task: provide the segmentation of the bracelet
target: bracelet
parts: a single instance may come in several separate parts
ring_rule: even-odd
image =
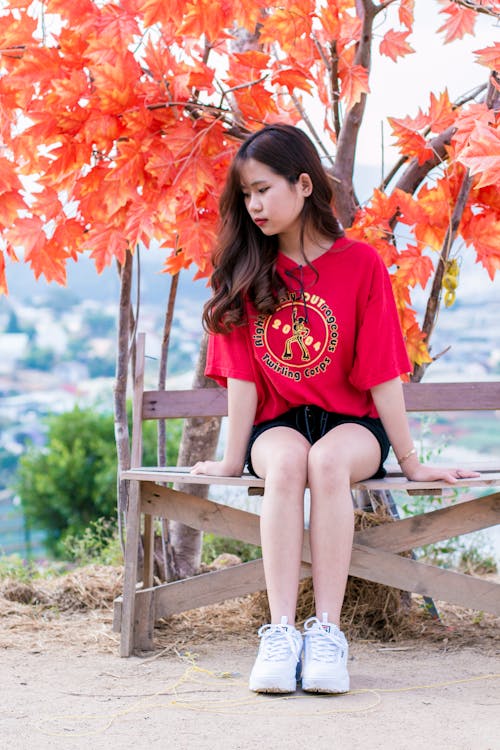
[[[413,447],[413,448],[400,458],[397,458],[398,464],[400,465],[413,455],[417,453],[417,451],[415,447]]]

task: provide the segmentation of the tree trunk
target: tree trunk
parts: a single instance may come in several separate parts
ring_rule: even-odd
[[[220,430],[220,418],[199,418],[186,419],[184,426],[179,452],[178,461],[178,466],[190,466],[199,460],[209,460],[215,456]],[[169,580],[191,576],[198,570],[201,561],[202,533],[181,523],[174,521],[169,521],[169,535],[171,547],[174,551],[174,570],[169,570]],[[205,334],[201,346],[193,382],[193,387],[215,387],[214,381],[205,377],[204,373],[206,357],[207,339]],[[207,497],[209,488],[201,485],[183,485],[183,490],[199,497]]]
[[[175,304],[179,282],[179,272],[171,277],[170,289],[164,323],[158,381],[158,390],[164,390],[166,384],[167,368],[169,345],[172,328]],[[175,557],[170,538],[168,519],[161,518],[161,554],[155,554],[155,561],[159,568],[159,576],[166,581],[168,577],[175,578],[179,577],[176,568]],[[167,466],[167,448],[166,419],[158,420],[157,435],[157,460],[158,466]]]
[[[130,304],[131,294],[133,262],[133,257],[131,253],[127,252],[124,265],[120,268],[120,294],[117,343],[116,375],[114,389],[114,420],[118,467],[118,473],[130,467],[130,447],[126,400],[127,396],[128,367],[129,359],[129,343],[131,312]],[[123,532],[122,519],[127,507],[128,501],[127,482],[118,480],[117,487],[117,509],[120,538],[123,548]]]

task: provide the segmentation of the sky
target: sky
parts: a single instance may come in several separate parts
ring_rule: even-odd
[[[443,34],[436,33],[448,16],[439,13],[442,6],[435,0],[416,0],[414,33],[408,40],[416,52],[394,62],[378,53],[378,44],[374,45],[373,65],[370,81],[371,93],[368,98],[365,116],[358,144],[357,157],[359,162],[366,165],[381,166],[381,121],[388,116],[396,117],[415,116],[420,106],[424,110],[428,107],[430,91],[439,94],[447,87],[452,101],[488,80],[487,68],[476,63],[473,52],[500,40],[500,27],[490,16],[478,15],[475,37],[469,35],[460,40],[447,44],[443,43]],[[394,162],[395,151],[391,146],[391,130],[386,122],[384,129],[384,150],[386,167]],[[381,27],[380,36],[384,33]]]

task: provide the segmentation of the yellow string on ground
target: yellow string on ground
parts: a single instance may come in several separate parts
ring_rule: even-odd
[[[111,712],[101,713],[54,715],[41,719],[39,729],[46,735],[54,737],[87,737],[105,733],[117,719],[157,708],[178,709],[222,715],[257,715],[261,713],[290,717],[312,717],[316,716],[365,712],[372,710],[382,703],[382,694],[394,694],[422,690],[433,690],[476,682],[500,679],[500,674],[477,675],[473,677],[395,688],[358,688],[344,694],[330,695],[314,694],[260,695],[253,693],[241,698],[229,698],[215,699],[211,696],[201,700],[187,700],[179,692],[182,687],[188,684],[200,685],[202,689],[213,683],[221,688],[223,682],[229,687],[248,687],[246,681],[235,678],[232,672],[215,672],[198,666],[193,655],[188,653],[181,658],[189,663],[183,674],[175,681],[150,695],[146,695],[126,708]],[[328,703],[328,707],[318,710],[310,706],[309,710],[297,710],[297,704],[311,701],[315,698]],[[101,726],[79,732],[76,727],[85,722],[104,722]],[[371,700],[361,705],[344,705],[358,696],[369,696]],[[51,730],[47,724],[65,723],[64,731]],[[170,700],[156,700],[162,696],[171,696]],[[68,726],[72,722],[76,726],[74,731]]]

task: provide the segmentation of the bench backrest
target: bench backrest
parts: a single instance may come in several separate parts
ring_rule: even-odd
[[[485,382],[429,383],[404,383],[403,387],[406,407],[408,412],[471,411],[500,410],[500,382],[483,381]],[[157,391],[144,391],[142,401],[142,420],[167,418],[223,416],[227,415],[227,393],[225,389],[216,387],[185,390]]]
[[[140,465],[142,421],[146,420],[195,417],[221,417],[227,415],[227,390],[219,387],[197,388],[185,390],[144,390],[144,358],[145,338],[144,334],[139,334],[137,342],[137,361],[134,388],[133,449],[133,466]],[[404,395],[407,412],[416,412],[500,411],[500,381],[481,381],[479,382],[429,383],[404,383]]]

